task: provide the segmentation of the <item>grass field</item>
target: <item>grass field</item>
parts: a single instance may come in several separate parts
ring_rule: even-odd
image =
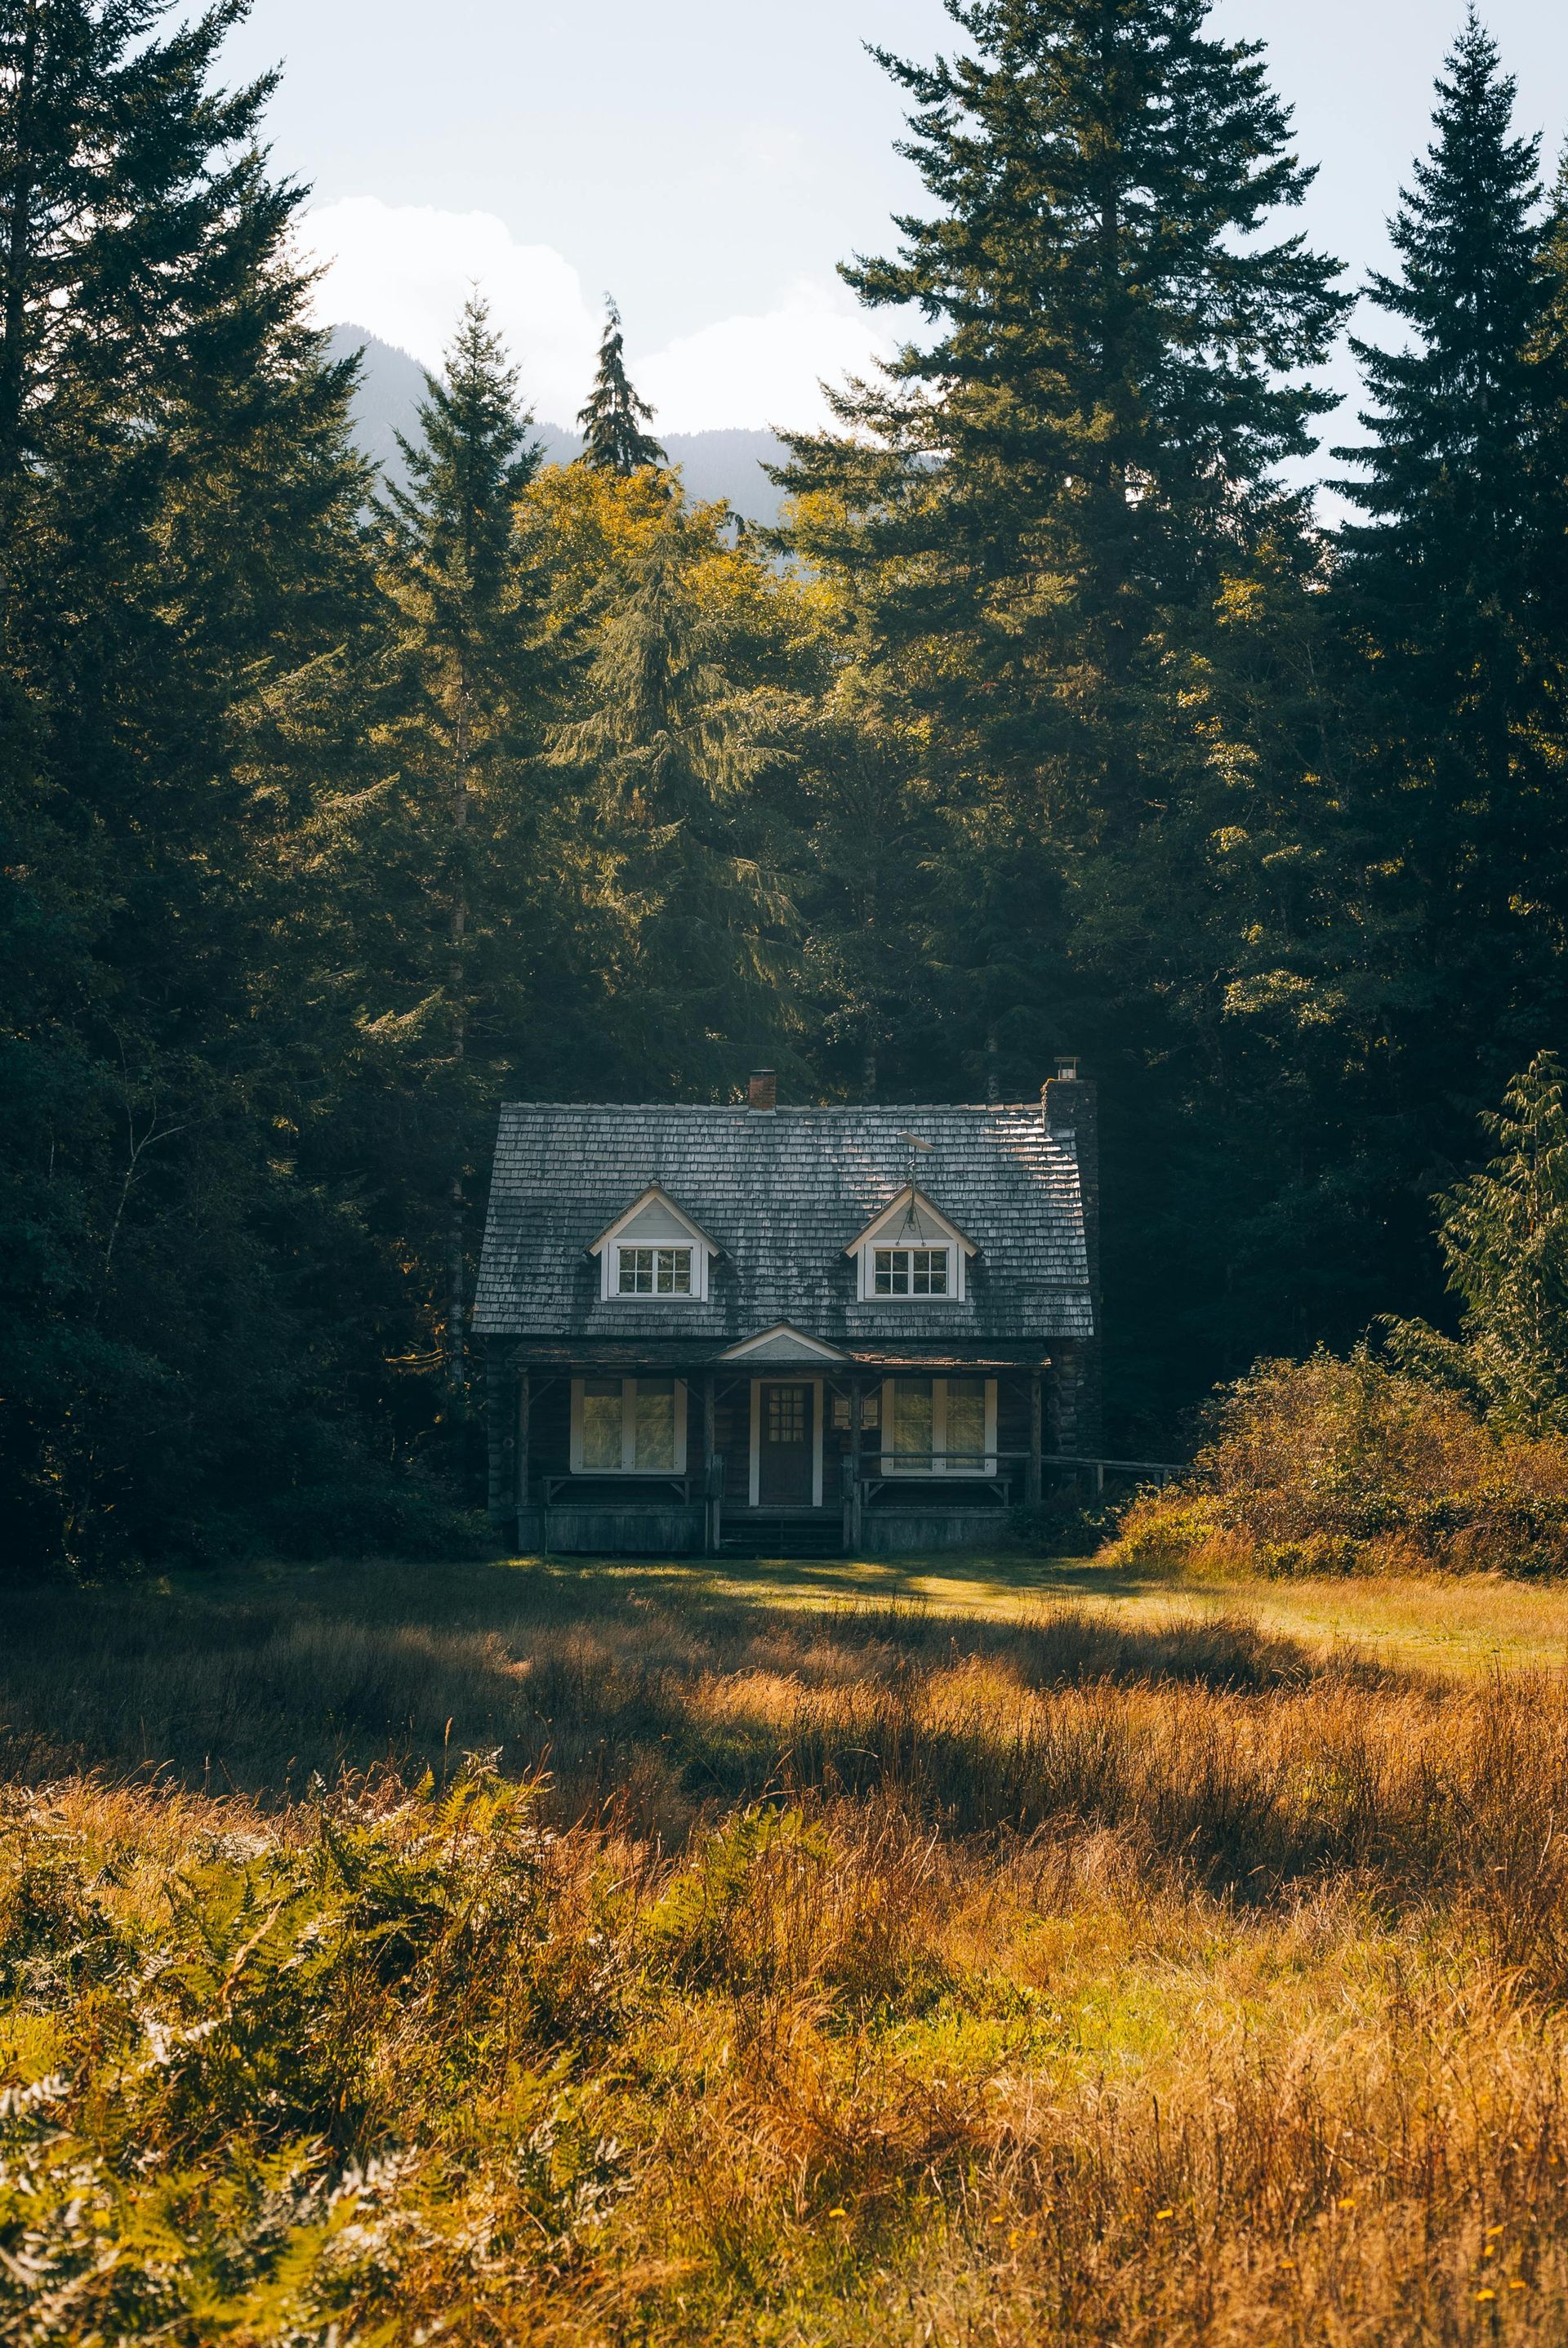
[[[0,2330],[21,2342],[887,2343],[1562,2343],[1568,2326],[1568,1591],[1486,1581],[1211,1584],[1075,1565],[986,1560],[913,1567],[284,1569],[119,1591],[1,1600]]]

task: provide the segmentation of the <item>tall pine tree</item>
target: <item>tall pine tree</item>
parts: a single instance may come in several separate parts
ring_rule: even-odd
[[[295,1182],[289,1141],[319,1080],[309,907],[284,885],[278,843],[308,808],[315,778],[253,764],[254,730],[305,671],[364,633],[371,602],[356,519],[366,481],[346,442],[352,370],[326,366],[286,234],[301,192],[269,179],[255,144],[270,78],[225,94],[213,81],[219,43],[244,12],[232,0],[181,24],[152,0],[11,0],[0,11],[0,719],[9,741],[0,767],[0,927],[10,973],[4,1046],[11,1106],[0,1148],[7,1220],[8,1353],[0,1430],[11,1553],[67,1553],[87,1565],[180,1546],[198,1521],[264,1506],[346,1428],[340,1355],[317,1286],[299,1274],[331,1209]],[[336,1230],[339,1264],[356,1250],[351,1219]]]
[[[539,452],[517,397],[518,377],[478,295],[467,303],[441,377],[428,377],[418,438],[401,442],[409,481],[390,492],[385,585],[397,616],[394,688],[386,732],[399,821],[393,860],[409,900],[386,935],[388,1005],[419,1063],[428,1114],[420,1128],[426,1164],[401,1163],[414,1199],[438,1186],[446,1191],[440,1303],[431,1300],[451,1405],[460,1417],[467,1380],[468,1187],[497,1086],[522,1019],[517,995],[520,942],[508,897],[526,893],[529,760],[537,753],[541,709],[537,664],[532,658],[528,582],[517,551],[516,502],[536,470]],[[504,880],[496,867],[500,841],[508,839],[518,860]],[[412,1232],[414,1258],[429,1262],[431,1232]]]
[[[1261,754],[1214,706],[1225,608],[1253,583],[1272,616],[1276,574],[1298,601],[1314,586],[1304,505],[1278,487],[1279,466],[1307,452],[1330,397],[1309,380],[1346,309],[1337,264],[1278,226],[1310,185],[1256,44],[1214,37],[1206,0],[949,0],[966,51],[928,66],[882,57],[913,105],[906,147],[934,202],[902,221],[896,254],[856,260],[843,274],[868,304],[919,311],[926,325],[882,376],[839,396],[840,430],[790,440],[797,549],[864,604],[884,686],[923,735],[922,767],[943,841],[926,873],[923,968],[909,991],[940,1015],[910,1019],[882,1059],[893,1093],[920,1082],[1016,1098],[1033,1089],[1052,1048],[1074,1045],[1108,1075],[1109,1309],[1134,1357],[1163,1352],[1184,1381],[1197,1352],[1191,1316],[1212,1291],[1209,1264],[1190,1263],[1191,1295],[1135,1244],[1146,1224],[1143,1168],[1193,1169],[1173,1215],[1189,1230],[1204,1221],[1207,1168],[1184,1138],[1212,1124],[1226,972],[1241,939],[1184,933],[1191,894],[1212,900],[1209,840],[1238,821],[1240,788]]]
[[[1561,943],[1568,903],[1568,827],[1560,790],[1568,671],[1568,485],[1562,454],[1568,374],[1537,173],[1538,141],[1512,135],[1515,90],[1491,40],[1471,15],[1438,84],[1433,135],[1391,227],[1399,270],[1373,278],[1371,293],[1398,332],[1391,348],[1357,342],[1369,396],[1364,444],[1339,451],[1355,471],[1341,486],[1368,517],[1345,528],[1336,600],[1353,661],[1339,677],[1357,743],[1347,807],[1360,857],[1343,983],[1366,1043],[1385,1071],[1377,1141],[1389,1193],[1427,1183],[1469,1154],[1471,1121],[1513,1070],[1561,1034],[1568,1010]]]
[[[653,410],[634,389],[625,368],[622,324],[616,304],[606,296],[606,322],[600,347],[597,372],[587,403],[577,419],[585,442],[580,463],[627,478],[644,467],[660,467],[665,462],[665,450],[641,427],[652,421]]]

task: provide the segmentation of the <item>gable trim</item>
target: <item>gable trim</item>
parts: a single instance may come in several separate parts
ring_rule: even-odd
[[[729,1348],[717,1357],[722,1361],[735,1361],[765,1354],[768,1347],[779,1338],[810,1357],[844,1363],[851,1357],[841,1350],[797,1328],[787,1322],[780,1322]]]
[[[894,1199],[842,1251],[848,1257],[879,1240],[886,1241],[888,1226],[912,1208],[931,1219],[950,1243],[959,1248],[968,1257],[978,1253],[978,1246],[950,1220],[926,1194],[912,1184],[906,1184]]]
[[[660,1184],[654,1183],[647,1186],[604,1231],[588,1243],[585,1252],[597,1257],[614,1242],[625,1227],[651,1203],[658,1203],[676,1218],[696,1243],[705,1247],[711,1254],[720,1255],[724,1251],[693,1219]]]

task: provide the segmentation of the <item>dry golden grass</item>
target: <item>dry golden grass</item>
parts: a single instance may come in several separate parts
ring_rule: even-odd
[[[1012,1619],[763,1602],[678,1577],[443,1569],[430,1574],[277,1575],[228,1589],[55,1600],[11,1616],[2,1703],[14,1789],[0,1824],[0,2047],[12,2090],[0,2120],[0,2318],[17,2341],[609,2343],[1557,2343],[1568,2335],[1568,1690],[1555,1673],[1412,1674],[1259,1624],[1236,1590],[1227,1616],[1031,1601]]]

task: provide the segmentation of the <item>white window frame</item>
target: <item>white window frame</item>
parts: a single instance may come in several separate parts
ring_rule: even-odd
[[[881,1474],[885,1477],[913,1478],[995,1476],[997,1471],[997,1380],[993,1376],[985,1376],[985,1458],[980,1468],[966,1467],[940,1458],[912,1466],[887,1448],[881,1453]],[[932,1374],[933,1414],[932,1451],[940,1455],[947,1449],[947,1375]],[[883,1379],[881,1390],[880,1433],[884,1443],[892,1441],[897,1378]],[[959,1378],[973,1377],[980,1373],[956,1373]]]
[[[709,1301],[710,1263],[718,1248],[662,1188],[655,1184],[642,1192],[593,1243],[588,1251],[599,1261],[600,1302],[627,1307],[677,1309]],[[688,1292],[622,1292],[619,1285],[622,1235],[627,1248],[689,1246],[692,1251],[692,1286]],[[679,1228],[679,1236],[665,1235],[658,1240],[638,1239],[632,1227],[647,1208],[655,1203],[663,1207]]]
[[[857,1262],[857,1302],[880,1307],[929,1306],[937,1309],[966,1302],[968,1257],[976,1251],[974,1243],[913,1185],[903,1191],[847,1245],[844,1251]],[[878,1294],[875,1284],[877,1251],[891,1249],[937,1252],[945,1250],[947,1261],[947,1287],[943,1294]]]
[[[596,1477],[628,1476],[648,1478],[686,1475],[687,1453],[687,1383],[677,1376],[675,1380],[675,1465],[669,1468],[638,1468],[634,1463],[636,1377],[622,1377],[622,1460],[619,1468],[585,1468],[583,1464],[583,1406],[585,1377],[574,1375],[571,1384],[570,1466],[572,1474]]]
[[[872,1300],[879,1303],[909,1302],[946,1303],[954,1294],[955,1274],[954,1260],[956,1251],[949,1244],[885,1239],[872,1243],[867,1251]],[[936,1290],[882,1290],[876,1285],[880,1272],[878,1258],[883,1253],[943,1259],[944,1269],[943,1287]],[[915,1275],[912,1263],[909,1275],[912,1283]]]
[[[605,1252],[614,1258],[613,1292],[617,1301],[643,1303],[683,1303],[697,1300],[701,1284],[703,1251],[694,1239],[678,1241],[618,1241]],[[622,1286],[623,1258],[627,1254],[648,1253],[655,1259],[653,1267],[654,1288],[645,1291],[627,1290]],[[662,1291],[656,1285],[659,1269],[657,1260],[660,1253],[685,1253],[688,1259],[689,1283],[686,1289]]]

